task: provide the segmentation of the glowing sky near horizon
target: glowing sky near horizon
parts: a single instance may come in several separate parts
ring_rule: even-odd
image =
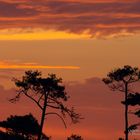
[[[47,118],[44,130],[48,134],[53,136],[54,140],[61,140],[72,133],[78,133],[83,136],[85,140],[93,140],[94,138],[97,140],[114,140],[123,135],[123,108],[120,102],[122,98],[122,94],[114,94],[105,87],[100,78],[104,77],[107,73],[114,68],[126,65],[138,66],[140,69],[140,0],[67,0],[0,0],[0,82],[0,92],[3,96],[0,100],[0,110],[2,110],[1,120],[14,113],[21,114],[32,112],[39,118],[39,111],[36,109],[32,110],[35,106],[29,102],[24,100],[23,103],[23,107],[20,103],[17,105],[12,105],[8,103],[6,99],[8,98],[10,93],[14,95],[14,86],[11,80],[14,77],[21,77],[26,69],[37,69],[43,72],[44,77],[49,73],[56,73],[58,76],[63,78],[67,89],[71,96],[71,100],[70,103],[76,107],[79,112],[84,115],[85,119],[80,124],[73,126],[70,125],[68,130],[64,130],[62,124],[55,118]],[[131,135],[132,140],[136,137],[140,137]],[[10,107],[11,112],[8,111]],[[138,120],[135,117],[134,120]],[[108,122],[112,122],[109,125]]]

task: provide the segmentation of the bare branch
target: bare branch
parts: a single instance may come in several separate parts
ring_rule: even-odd
[[[43,93],[38,100],[37,102],[40,103],[41,100],[43,96]]]
[[[26,93],[24,93],[24,94],[37,104],[39,108],[43,109],[41,105],[40,105],[38,101],[37,101]]]
[[[57,115],[62,121],[65,127],[66,128],[67,128],[66,124],[62,116],[57,113],[53,112],[50,112],[45,114],[46,115]]]
[[[17,93],[17,95],[13,98],[8,100],[12,103],[16,103],[14,102],[19,101],[21,92]]]
[[[60,107],[47,104],[47,106],[55,109],[62,109]]]
[[[129,83],[132,83],[140,81],[140,79],[135,79],[137,80],[130,80]]]
[[[111,90],[116,91],[124,92],[124,88],[123,84],[119,83],[112,83],[108,85],[108,86]]]
[[[75,112],[74,107],[73,107],[70,109],[69,109],[66,107],[62,106],[61,111],[64,116],[65,116],[65,112],[71,119],[72,123],[78,123],[80,119],[84,119],[80,117],[82,116],[81,115]]]
[[[79,114],[75,112],[73,107],[70,109],[65,106],[60,102],[56,100],[55,99],[55,103],[59,106],[53,106],[49,104],[46,106],[48,106],[55,109],[61,110],[62,115],[65,117],[66,114],[70,117],[73,123],[75,123],[79,122],[80,119],[84,119],[82,118],[81,118]],[[52,100],[54,100],[53,98]]]

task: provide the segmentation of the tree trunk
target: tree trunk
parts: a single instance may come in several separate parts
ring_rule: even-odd
[[[128,132],[129,134],[128,129],[128,106],[127,101],[126,103],[128,96],[128,83],[125,83],[125,103],[126,101],[125,107],[125,140],[128,140]]]
[[[38,140],[41,140],[42,132],[44,123],[46,110],[47,102],[47,95],[45,95],[44,106],[43,104],[42,115],[41,120],[39,133],[38,136]]]

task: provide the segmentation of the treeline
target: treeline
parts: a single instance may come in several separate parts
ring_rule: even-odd
[[[80,114],[75,111],[75,108],[66,106],[66,102],[69,100],[69,96],[65,90],[65,87],[63,83],[62,78],[58,78],[55,74],[49,74],[48,77],[43,77],[41,72],[37,71],[25,71],[25,74],[19,79],[14,78],[13,80],[17,88],[16,96],[9,100],[14,103],[20,100],[21,96],[25,96],[35,103],[38,108],[41,112],[41,119],[39,123],[34,116],[30,114],[23,116],[11,116],[7,118],[7,120],[0,122],[0,127],[5,129],[7,131],[0,131],[0,139],[5,140],[49,140],[52,138],[45,135],[42,130],[44,125],[45,119],[48,115],[56,115],[63,123],[65,128],[67,128],[67,123],[64,121],[67,116],[74,124],[79,122],[82,118]],[[140,72],[139,68],[127,65],[120,68],[114,69],[113,71],[109,72],[105,78],[103,78],[103,82],[113,91],[119,91],[124,93],[124,100],[121,102],[124,106],[124,113],[125,123],[124,130],[125,138],[119,138],[119,140],[129,140],[129,134],[136,130],[140,124],[140,122],[134,122],[133,124],[129,124],[129,114],[132,114],[140,118],[140,108],[129,111],[130,106],[140,106],[140,93],[129,87],[140,81]],[[72,135],[66,139],[69,140],[83,140],[82,136],[76,135]],[[45,111],[50,108],[52,111],[50,112]]]

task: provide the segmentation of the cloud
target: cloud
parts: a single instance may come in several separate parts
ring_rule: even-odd
[[[117,92],[114,92],[110,91],[108,87],[103,83],[101,79],[97,77],[93,77],[93,78],[86,79],[84,83],[75,83],[77,82],[70,84],[72,83],[67,83],[68,91],[69,94],[70,92],[72,98],[72,101],[78,105],[76,106],[82,106],[78,103],[83,104],[84,108],[85,108],[86,105],[88,109],[90,109],[93,107],[93,111],[95,109],[95,105],[99,110],[101,109],[108,110],[112,109],[109,107],[111,106],[117,109],[119,107],[120,107],[119,103],[123,97],[122,95]],[[90,105],[90,108],[89,107]]]
[[[139,32],[140,28],[140,0],[127,1],[123,0],[121,2],[116,0],[87,0],[88,1],[82,0],[44,0],[36,1],[30,0],[16,1],[6,0],[4,1],[0,0],[0,18],[1,24],[0,22],[1,29],[6,28],[40,28],[40,27],[44,30],[52,29],[55,30],[67,32],[71,33],[80,34],[86,31],[93,37],[110,36],[113,34],[113,36],[122,35],[130,35],[131,33],[135,33]],[[10,20],[10,23],[7,22]]]
[[[29,8],[27,7],[23,9],[23,8],[18,7],[19,4],[17,3],[10,3],[2,1],[0,1],[0,17],[6,17],[10,18],[15,17],[22,17],[33,16],[37,14],[37,11]]]
[[[21,28],[13,28],[11,29],[1,29],[0,32],[0,40],[48,40],[57,39],[55,40],[60,39],[66,39],[64,40],[71,39],[85,39],[90,37],[91,36],[87,33],[86,32],[82,34],[78,35],[74,33],[67,33],[62,31],[48,30],[44,30],[40,28],[34,28],[36,29],[28,28],[25,29]]]
[[[62,66],[60,65],[56,66],[44,65],[40,65],[36,63],[17,63],[16,61],[16,63],[5,61],[1,61],[0,64],[0,69],[62,69],[77,70],[81,68],[77,66]]]

